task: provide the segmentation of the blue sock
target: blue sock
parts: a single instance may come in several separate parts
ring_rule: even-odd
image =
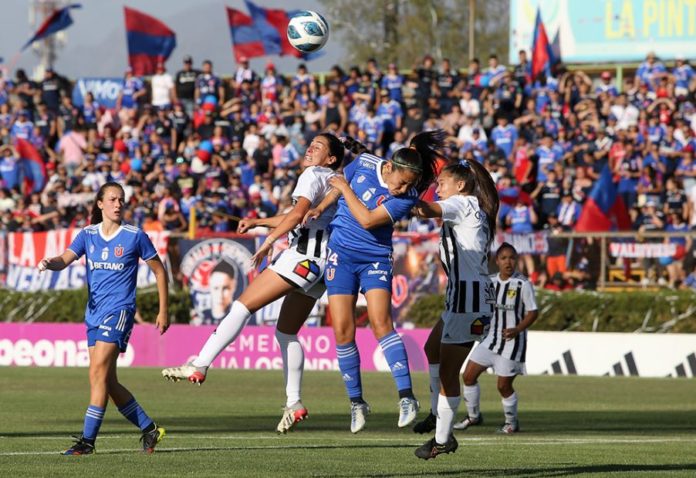
[[[339,366],[347,391],[349,398],[353,401],[362,401],[362,391],[360,371],[360,356],[355,341],[344,345],[336,345],[337,356]]]
[[[393,377],[396,383],[400,398],[408,397],[412,397],[412,387],[407,354],[406,350],[401,338],[396,331],[393,331],[380,339],[379,342],[386,360],[390,368]]]
[[[153,421],[145,412],[138,403],[134,397],[128,403],[118,409],[121,414],[132,423],[143,431],[151,427],[153,423]]]
[[[89,405],[85,414],[83,433],[83,439],[93,442],[96,440],[98,432],[103,420],[105,409],[94,405]]]

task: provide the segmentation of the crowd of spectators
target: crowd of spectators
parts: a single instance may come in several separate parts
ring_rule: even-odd
[[[593,77],[580,70],[559,68],[532,80],[530,63],[522,50],[517,65],[507,68],[492,54],[484,66],[475,58],[461,71],[445,59],[437,62],[428,54],[408,73],[391,63],[384,70],[373,60],[345,71],[337,65],[323,75],[314,75],[301,63],[294,74],[281,76],[271,62],[259,74],[243,58],[233,76],[224,79],[215,73],[211,61],[203,61],[198,69],[189,55],[174,75],[158,64],[157,73],[148,79],[138,78],[128,70],[115,108],[104,108],[87,92],[82,107],[73,106],[70,82],[50,69],[35,83],[21,69],[0,79],[0,218],[4,231],[31,231],[85,226],[95,191],[107,180],[124,183],[129,206],[126,220],[148,230],[186,231],[195,208],[196,226],[218,232],[233,231],[239,217],[267,217],[287,207],[304,149],[316,132],[327,130],[354,137],[387,158],[420,130],[443,128],[448,134],[445,161],[474,160],[484,163],[498,185],[501,199],[499,228],[512,233],[551,232],[547,257],[523,256],[523,270],[549,288],[590,287],[597,280],[591,256],[598,244],[581,240],[569,248],[567,239],[553,239],[555,232],[572,231],[603,168],[609,166],[636,231],[687,231],[696,227],[696,82],[693,68],[681,57],[668,67],[652,53],[619,85],[610,70]],[[692,244],[688,238],[674,238],[679,255],[658,263],[671,286],[682,284],[693,267]],[[44,187],[32,189],[25,180],[16,140],[30,142],[43,156],[48,177]],[[408,231],[432,231],[437,225],[414,217],[399,226]]]

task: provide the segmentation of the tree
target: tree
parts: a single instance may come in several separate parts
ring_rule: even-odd
[[[382,65],[393,61],[403,68],[414,66],[427,53],[438,59],[449,57],[455,67],[465,67],[468,63],[469,21],[468,0],[320,0],[324,6],[327,19],[332,29],[339,33],[347,48],[348,56],[345,60],[351,63],[363,64],[368,58],[375,57]],[[496,53],[503,62],[508,56],[509,0],[476,0],[476,22],[475,55],[481,57],[483,64],[489,53]]]

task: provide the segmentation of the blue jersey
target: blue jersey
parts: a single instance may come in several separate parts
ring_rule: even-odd
[[[381,170],[384,160],[374,155],[363,153],[350,163],[344,170],[344,174],[352,189],[360,201],[371,211],[383,205],[393,222],[368,230],[362,227],[351,213],[343,197],[339,199],[337,211],[330,225],[331,234],[328,246],[335,251],[346,249],[357,251],[366,256],[388,256],[392,251],[392,245],[393,223],[398,221],[405,217],[415,205],[418,199],[418,194],[415,188],[400,196],[392,196],[389,192],[387,186],[382,177]]]
[[[105,314],[125,309],[135,310],[135,297],[139,258],[146,261],[156,257],[157,253],[148,236],[141,230],[131,225],[123,224],[111,238],[104,237],[101,231],[101,224],[86,226],[76,237],[69,248],[78,258],[85,254],[87,266],[88,301],[85,318],[88,326],[97,326]]]

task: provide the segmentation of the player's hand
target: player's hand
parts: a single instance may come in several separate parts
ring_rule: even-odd
[[[273,248],[273,242],[267,239],[256,252],[252,257],[251,260],[255,268],[259,267],[263,261],[264,257],[269,257],[269,261],[272,256]]]
[[[167,313],[159,313],[156,319],[155,324],[155,325],[158,329],[160,333],[160,335],[164,334],[168,329],[170,325],[170,323],[169,318]]]
[[[350,185],[347,181],[344,176],[339,175],[335,175],[329,179],[329,183],[333,188],[337,190],[343,194],[345,193],[346,189],[350,189]]]
[[[302,226],[304,226],[311,221],[312,221],[320,217],[323,211],[322,211],[318,208],[313,208],[308,211],[303,218],[302,222]]]
[[[246,218],[239,221],[237,232],[241,234],[242,234],[255,227],[256,227],[255,220],[251,218]]]
[[[503,338],[506,340],[512,340],[518,336],[519,335],[519,331],[515,328],[507,328],[503,330]]]
[[[50,259],[49,258],[45,258],[41,260],[37,266],[39,271],[42,272],[43,272],[48,269],[49,263],[50,263]]]

